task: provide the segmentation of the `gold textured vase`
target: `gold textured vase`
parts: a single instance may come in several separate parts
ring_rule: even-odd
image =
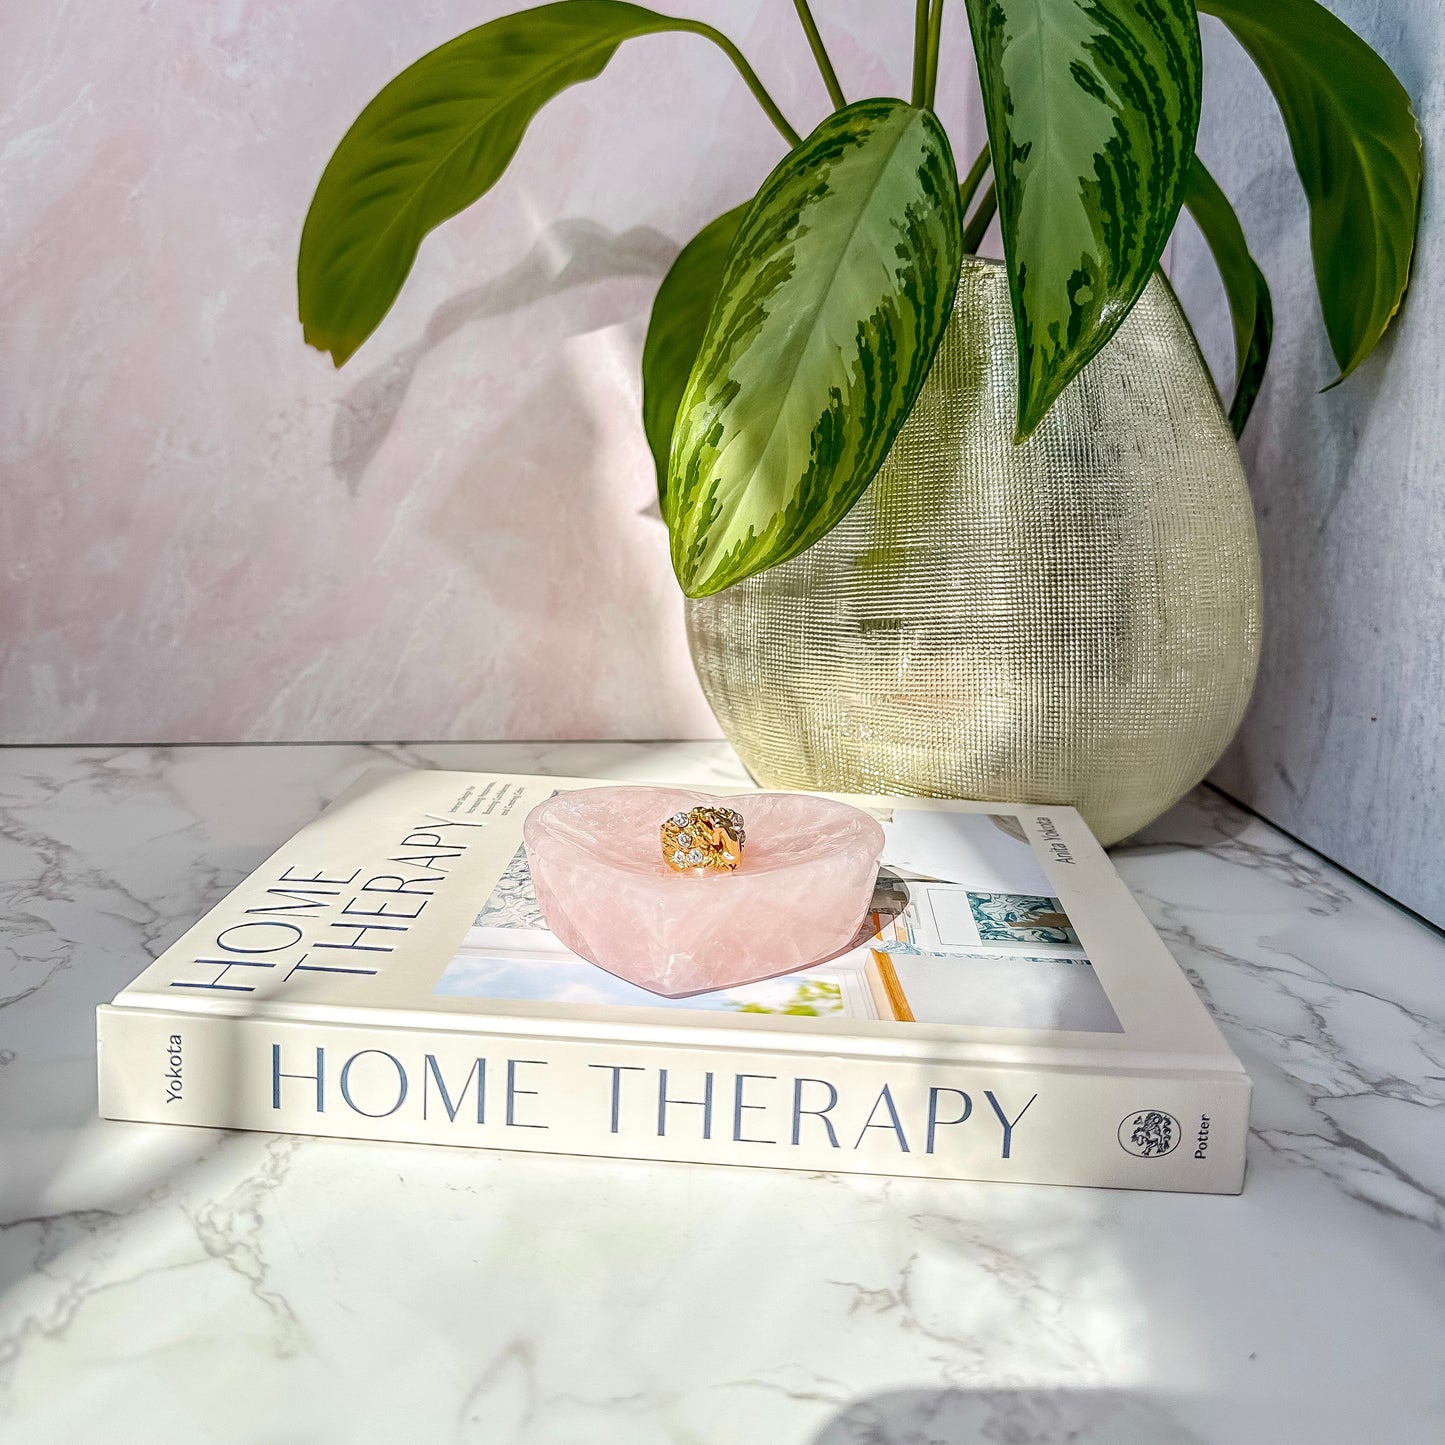
[[[1006,274],[996,262],[965,262],[950,327],[918,403],[872,485],[840,526],[802,555],[709,598],[687,602],[687,627],[696,672],[724,731],[757,781],[768,787],[1073,804],[1107,844],[1143,827],[1204,776],[1235,732],[1254,682],[1260,635],[1259,555],[1249,495],[1233,436],[1190,329],[1166,282],[1156,276],[1114,338],[1065,392],[1028,443],[1012,444],[1016,404],[1015,345]]]

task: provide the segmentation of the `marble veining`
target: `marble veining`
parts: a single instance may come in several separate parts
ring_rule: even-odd
[[[734,790],[747,782],[723,744],[520,744],[8,750],[0,763],[0,1438],[10,1445],[56,1442],[517,1442],[521,1445],[947,1445],[972,1441],[1150,1445],[1436,1441],[1445,1427],[1445,945],[1437,934],[1211,791],[1198,791],[1116,855],[1124,875],[1206,999],[1257,1083],[1247,1186],[1235,1199],[630,1163],[103,1123],[94,1116],[92,1009],[367,766],[546,770]]]

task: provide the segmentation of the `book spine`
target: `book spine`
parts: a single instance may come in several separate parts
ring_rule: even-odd
[[[1244,1074],[1129,1072],[853,1057],[790,1050],[765,1039],[739,1047],[652,1045],[604,1040],[204,1014],[104,1005],[98,1015],[99,1110],[106,1118],[391,1141],[432,1143],[609,1157],[771,1166],[821,1171],[1225,1193],[1242,1187],[1250,1085]]]

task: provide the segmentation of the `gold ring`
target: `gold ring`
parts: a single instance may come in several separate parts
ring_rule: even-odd
[[[742,816],[734,810],[716,805],[706,805],[675,813],[662,823],[660,829],[663,860],[676,872],[733,872],[740,864],[745,838]]]

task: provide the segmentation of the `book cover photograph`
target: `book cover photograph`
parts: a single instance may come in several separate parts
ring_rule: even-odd
[[[661,858],[605,860],[622,871],[592,894],[582,885],[597,836],[583,825],[637,805],[644,826],[659,807],[646,793],[579,780],[416,771],[368,776],[287,844],[98,1013],[100,1107],[109,1118],[607,1156],[1206,1192],[1241,1188],[1250,1081],[1080,817],[1068,808],[867,798],[816,802],[857,815],[859,839],[879,841],[861,877],[869,889],[852,917],[828,888],[850,861],[810,874],[817,846],[850,847],[849,837],[793,844],[778,798],[796,813],[812,795],[745,795],[664,816]],[[813,938],[832,940],[827,953],[797,964]],[[743,878],[754,891],[722,892]]]

